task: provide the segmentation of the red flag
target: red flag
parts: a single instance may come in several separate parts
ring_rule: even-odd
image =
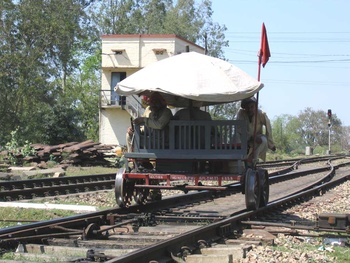
[[[260,52],[259,56],[260,62],[262,65],[264,67],[268,61],[270,56],[271,56],[269,48],[268,40],[266,30],[264,23],[262,24],[262,28],[261,45]]]

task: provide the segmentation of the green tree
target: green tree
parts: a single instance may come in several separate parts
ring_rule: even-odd
[[[332,133],[331,134],[331,145],[337,149],[342,149],[341,143],[343,136],[343,130],[342,128],[341,122],[334,113],[333,115],[331,129],[329,130],[328,121],[327,113],[324,111],[315,111],[310,108],[307,108],[300,112],[298,116],[284,115],[277,118],[273,123],[273,128],[274,140],[276,141],[277,147],[287,154],[305,154],[305,147],[309,146],[316,150],[317,153],[325,153],[328,148],[329,131]]]
[[[350,150],[350,126],[344,126],[346,127],[342,127],[342,134],[343,136],[341,138],[341,149],[344,151],[349,152]]]
[[[280,152],[285,153],[290,153],[292,150],[291,144],[288,139],[288,136],[286,127],[291,117],[290,115],[284,115],[277,117],[272,123],[272,129],[273,137],[276,147]]]
[[[45,143],[45,139],[52,142],[51,135],[56,133],[54,129],[64,129],[60,123],[52,125],[48,131],[43,120],[56,119],[57,107],[64,113],[71,110],[76,102],[71,100],[72,106],[61,102],[65,100],[60,97],[65,89],[67,76],[71,74],[78,68],[81,56],[77,55],[89,53],[91,48],[95,48],[90,42],[96,40],[96,34],[91,34],[92,30],[83,9],[92,1],[64,0],[60,1],[48,0],[33,0],[11,1],[1,1],[1,22],[0,33],[3,41],[0,45],[0,71],[5,73],[0,74],[0,114],[0,124],[2,128],[0,135],[0,143],[3,144],[9,140],[9,133],[18,127],[18,136],[19,140]],[[82,121],[72,114],[70,120],[76,127]],[[89,35],[94,36],[92,40]]]
[[[128,20],[132,18],[132,11],[135,6],[136,1],[130,0],[123,0],[117,1],[103,0],[92,4],[88,10],[89,15],[94,23],[97,27],[99,34],[130,34],[134,30],[133,23]]]
[[[213,12],[211,7],[212,3],[208,0],[205,0],[199,5],[198,10],[202,10],[196,15],[200,16],[202,21],[204,21],[203,25],[197,37],[197,44],[201,45],[207,49],[207,54],[214,57],[225,59],[223,51],[223,47],[229,47],[229,41],[225,39],[225,32],[227,29],[225,25],[221,25],[213,21],[212,18]]]
[[[224,39],[225,27],[212,22],[211,0],[200,1],[142,0],[99,1],[87,0],[3,0],[0,4],[0,36],[2,40],[0,44],[0,127],[0,144],[3,145],[10,140],[11,131],[16,130],[19,143],[27,141],[46,143],[60,143],[69,140],[97,139],[98,121],[98,91],[100,87],[100,34],[175,34],[201,45],[208,44],[210,56],[222,56],[222,47],[228,44]]]
[[[211,106],[209,107],[209,111],[213,119],[218,120],[233,120],[236,115],[240,107],[240,102],[231,102],[233,103],[218,104],[220,105]]]
[[[174,3],[170,0],[140,0],[136,1],[130,0],[111,1],[107,0],[103,0],[93,5],[90,9],[91,16],[101,34],[175,34],[204,47],[208,46],[208,54],[212,56],[224,58],[222,48],[229,45],[225,38],[226,27],[213,22],[212,17],[211,1],[205,0],[199,2],[192,0],[179,0]]]
[[[198,36],[198,31],[200,30],[204,23],[198,15],[199,10],[196,9],[195,0],[178,0],[175,5],[168,10],[164,23],[164,27],[166,32],[175,34],[180,36],[188,40],[196,43]]]
[[[49,114],[45,114],[43,117],[43,123],[42,125],[44,129],[42,139],[45,143],[53,145],[66,142],[70,142],[74,141],[79,142],[85,139],[82,131],[79,126],[80,116],[78,112],[75,108],[71,106],[72,102],[70,98],[63,95],[58,101],[59,102],[51,106],[49,110]]]
[[[101,72],[100,68],[101,62],[101,54],[97,48],[95,53],[85,59],[82,64],[79,71],[77,71],[69,78],[67,86],[67,96],[74,99],[74,103],[71,104],[75,106],[75,110],[80,117],[78,124],[85,139],[90,139],[94,141],[98,141],[99,115],[99,91],[101,87]]]
[[[132,18],[133,23],[138,33],[143,34],[160,34],[167,33],[164,26],[164,22],[166,18],[167,12],[167,8],[171,5],[171,1],[167,0],[144,0],[139,2]]]
[[[38,123],[31,120],[36,120],[41,110],[42,103],[49,101],[47,79],[51,77],[44,60],[44,52],[45,48],[40,40],[40,34],[37,38],[34,33],[34,28],[39,26],[38,19],[30,18],[21,11],[23,11],[19,6],[5,2],[8,4],[2,6],[3,21],[1,29],[2,43],[0,50],[1,72],[5,72],[1,76],[1,89],[5,94],[0,98],[1,116],[0,122],[2,129],[0,136],[0,140],[2,144],[9,140],[9,134],[18,127],[19,139],[24,141],[24,134],[30,137],[35,137],[39,127]],[[27,14],[34,12],[33,9],[26,10]]]
[[[10,137],[11,131],[16,129],[10,124],[16,120],[15,108],[11,102],[14,97],[12,87],[14,83],[14,74],[16,74],[15,67],[17,66],[13,60],[11,55],[16,55],[15,48],[15,42],[13,36],[16,32],[15,24],[16,20],[16,12],[15,5],[9,0],[0,1],[0,37],[2,41],[0,41],[0,124],[1,128],[0,137],[0,145],[4,146],[11,139]]]
[[[306,108],[305,110],[300,113],[298,117],[300,121],[301,125],[298,130],[301,136],[303,145],[314,147],[319,146],[324,146],[328,145],[328,137],[329,133],[327,113],[321,110],[315,111],[310,108]],[[332,128],[331,130],[333,134],[333,141],[338,140],[341,132],[341,121],[337,118],[335,114],[333,114],[332,119]]]

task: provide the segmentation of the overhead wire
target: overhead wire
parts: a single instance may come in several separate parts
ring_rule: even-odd
[[[350,32],[268,32],[268,37],[271,53],[271,57],[269,61],[269,67],[302,67],[336,69],[350,69],[350,53],[345,53],[349,50],[348,45],[350,41]],[[226,57],[228,57],[228,61],[234,64],[257,64],[257,54],[260,47],[261,32],[225,32],[226,38],[229,42],[229,47],[223,48]],[[303,85],[317,85],[322,86],[329,85],[349,88],[350,82],[339,82],[309,81],[265,79],[264,82],[280,84]],[[284,44],[291,44],[293,45],[287,46]],[[274,50],[278,49],[277,53]],[[339,48],[345,46],[344,48]]]
[[[298,49],[299,53],[294,53],[289,50],[285,53],[281,52],[274,52],[271,50],[271,46],[276,46],[275,44],[285,43],[302,44],[313,44],[318,43],[321,45],[324,43],[344,44],[350,42],[350,32],[268,32],[268,34],[270,49],[273,55],[274,59],[268,62],[272,64],[301,64],[310,63],[314,64],[327,63],[346,63],[350,62],[350,54],[336,54],[334,51],[339,49],[334,49],[331,54],[304,53],[300,53],[300,48]],[[230,58],[229,61],[246,64],[251,63],[256,63],[256,61],[242,59],[242,57],[246,55],[248,56],[257,54],[257,50],[252,50],[232,48],[232,46],[237,47],[237,43],[244,43],[247,48],[246,43],[251,43],[259,47],[260,37],[260,32],[232,32],[232,31],[225,34],[229,42],[229,47],[224,48],[225,53],[235,56],[241,56],[237,60]],[[279,45],[279,51],[284,48]],[[331,59],[325,59],[326,57]]]

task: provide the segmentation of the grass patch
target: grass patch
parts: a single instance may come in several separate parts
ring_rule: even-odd
[[[346,263],[350,262],[350,248],[348,247],[344,247],[336,246],[332,248],[334,248],[334,252],[333,254],[335,258],[336,256],[336,262],[339,263]]]
[[[328,244],[323,246],[323,237],[312,238],[307,242],[295,242],[294,238],[290,236],[287,236],[286,240],[282,241],[283,242],[279,243],[270,248],[274,251],[291,254],[298,256],[302,255],[303,253],[307,254],[307,262],[314,263],[318,262],[333,263],[346,263],[350,262],[350,248],[347,246],[332,246]],[[317,254],[318,255],[323,255],[327,257],[326,261],[318,259],[312,257]],[[294,240],[294,242],[290,241]]]
[[[46,262],[44,263],[51,262],[51,263],[58,262],[68,262],[66,261],[62,261],[62,256],[64,259],[64,255],[60,256],[50,255],[51,254],[45,255],[46,254],[40,255],[31,254],[25,253],[21,254],[21,253],[8,252],[1,255],[0,254],[0,259],[7,260],[9,260],[7,261],[0,261],[2,262],[6,262],[10,261],[10,260],[14,262],[38,262],[36,263],[42,262]],[[84,257],[84,255],[78,255],[75,257],[79,258]]]
[[[118,169],[115,167],[107,167],[97,166],[87,167],[73,166],[69,166],[66,170],[66,176],[78,176],[96,174],[103,174],[116,173]]]
[[[42,221],[74,215],[77,214],[73,211],[61,210],[55,209],[49,210],[41,209],[19,208],[10,207],[0,208],[0,228],[2,228],[24,224],[28,224],[34,221]]]

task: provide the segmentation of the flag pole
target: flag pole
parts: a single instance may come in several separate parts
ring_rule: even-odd
[[[258,53],[258,76],[257,78],[260,82],[261,65],[264,67],[269,59],[270,55],[270,53],[267,36],[265,25],[263,22],[262,26],[261,41],[260,49]],[[252,163],[254,169],[257,161],[254,158],[256,147],[256,136],[257,124],[258,114],[259,96],[259,92],[258,90],[256,97],[256,103],[254,121],[253,145],[252,158]]]
[[[261,48],[258,53],[258,73],[257,80],[260,81],[261,66],[262,56]]]

